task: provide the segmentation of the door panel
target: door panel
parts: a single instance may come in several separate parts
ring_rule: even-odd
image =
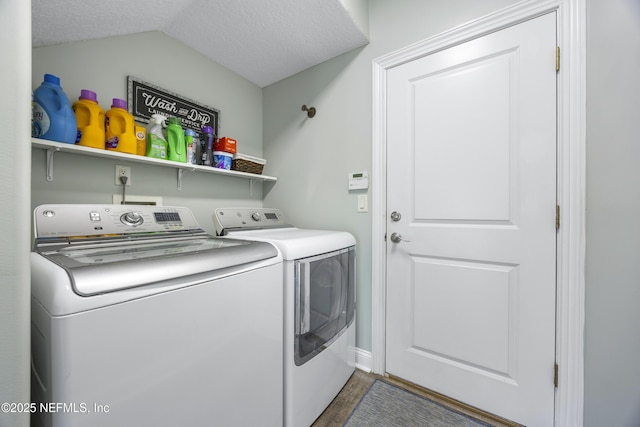
[[[511,290],[516,288],[515,281],[517,268],[510,266],[453,260],[413,258],[413,266],[415,271],[412,324],[424,326],[413,331],[413,341],[411,346],[417,351],[423,352],[425,357],[437,357],[442,362],[489,375],[501,375],[506,379],[512,379],[509,374],[509,349],[514,347],[510,341],[510,331],[516,330],[509,317],[510,307],[512,300],[509,295]]]
[[[553,369],[555,356],[556,166],[556,127],[555,14],[549,14],[395,67],[388,72],[387,115],[387,209],[402,213],[400,221],[387,221],[387,234],[400,233],[402,242],[387,241],[387,372],[529,427],[553,425],[554,403]]]
[[[414,101],[415,133],[421,139],[413,139],[414,158],[422,159],[415,172],[415,219],[480,221],[487,220],[508,220],[510,209],[510,130],[513,118],[509,113],[515,94],[510,89],[515,59],[512,51],[477,59],[444,70],[435,74],[420,76],[412,81]],[[423,140],[434,141],[447,141],[447,144],[422,144]],[[462,117],[470,119],[462,127],[459,123]],[[444,99],[445,103],[433,102],[434,99]],[[485,82],[478,86],[477,81]]]

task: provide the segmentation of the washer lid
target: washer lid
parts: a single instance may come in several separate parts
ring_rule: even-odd
[[[38,253],[67,271],[74,291],[79,295],[88,296],[116,291],[199,274],[211,272],[279,256],[275,246],[262,242],[242,241],[206,236],[197,237],[140,240],[133,242],[94,242],[54,247],[48,245],[37,249]]]

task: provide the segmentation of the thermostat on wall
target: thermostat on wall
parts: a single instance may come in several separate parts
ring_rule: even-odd
[[[349,177],[348,190],[357,190],[368,189],[369,185],[368,172],[355,172],[353,173],[349,173]]]

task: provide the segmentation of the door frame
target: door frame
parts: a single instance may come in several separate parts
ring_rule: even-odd
[[[386,103],[387,71],[391,68],[421,57],[551,12],[557,12],[557,39],[561,54],[560,71],[558,75],[557,106],[558,120],[557,133],[557,198],[561,213],[561,221],[557,236],[556,360],[558,367],[558,386],[555,393],[555,426],[583,426],[584,386],[585,242],[585,163],[586,81],[585,77],[586,15],[585,0],[526,0],[435,36],[377,58],[373,60],[372,163],[372,339],[371,365],[373,373],[386,374],[386,241],[386,147]]]

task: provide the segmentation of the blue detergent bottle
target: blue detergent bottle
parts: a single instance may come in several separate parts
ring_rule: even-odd
[[[59,77],[51,74],[44,74],[44,81],[33,93],[32,126],[32,137],[66,143],[75,144],[77,135],[77,124],[75,115],[68,98],[61,87]]]

